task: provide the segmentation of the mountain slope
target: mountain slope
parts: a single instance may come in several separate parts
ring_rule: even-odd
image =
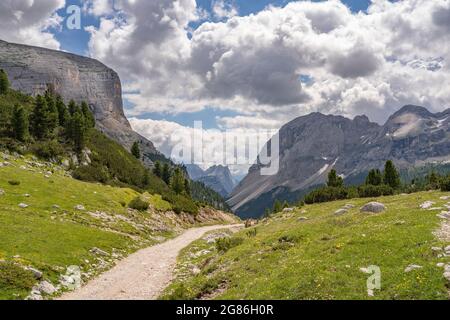
[[[195,181],[201,182],[215,191],[225,198],[230,194],[235,186],[234,180],[228,167],[219,165],[211,167],[205,171],[196,165],[187,165],[186,168],[190,177]]]
[[[24,45],[14,44],[0,40],[0,68],[7,72],[13,89],[32,95],[42,94],[48,89],[62,96],[67,104],[71,99],[79,103],[87,101],[97,120],[97,127],[108,136],[118,142],[129,151],[134,141],[139,141],[145,162],[150,165],[152,157],[159,154],[152,142],[134,132],[124,114],[123,107],[121,82],[116,72],[96,60],[68,53]]]
[[[232,236],[223,231],[210,234],[186,248],[179,259],[177,280],[167,289],[164,298],[172,299],[277,300],[425,300],[448,300],[448,281],[443,277],[445,264],[450,269],[449,256],[441,255],[450,243],[449,233],[440,232],[450,221],[442,220],[442,226],[435,210],[423,210],[418,207],[425,201],[435,201],[435,207],[444,207],[449,200],[440,199],[449,193],[435,192],[423,192],[415,194],[386,197],[376,199],[387,206],[386,212],[374,215],[360,213],[359,208],[371,200],[358,199],[313,205],[278,214]],[[374,274],[363,271],[370,266],[378,266],[381,272],[381,290],[373,289],[373,296],[368,295],[367,279]],[[333,213],[348,203],[356,206],[343,215],[337,216]],[[418,269],[405,273],[406,268],[412,264],[419,265]],[[193,276],[191,269],[195,266],[201,271]]]
[[[416,106],[405,106],[389,118],[384,126],[370,122],[366,116],[359,116],[352,120],[339,116],[326,115],[315,113],[296,119],[282,127],[280,131],[280,170],[275,176],[261,176],[259,164],[251,167],[248,174],[234,190],[228,202],[236,213],[247,216],[260,216],[264,213],[245,205],[251,201],[271,207],[271,201],[259,202],[260,197],[275,199],[267,195],[278,193],[278,197],[283,197],[285,192],[279,192],[280,188],[299,194],[306,189],[324,183],[327,175],[333,167],[348,181],[357,180],[371,168],[381,168],[386,160],[392,159],[401,169],[433,162],[444,162],[450,160],[450,110],[441,113],[433,114],[424,108]]]

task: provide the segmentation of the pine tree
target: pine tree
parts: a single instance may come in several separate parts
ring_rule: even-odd
[[[131,149],[131,153],[136,159],[140,159],[141,155],[139,144],[139,142],[137,141],[135,142],[134,142]]]
[[[25,110],[22,106],[16,105],[14,108],[12,122],[14,138],[22,142],[23,142],[27,139],[29,132],[29,123],[27,114]]]
[[[0,95],[6,94],[8,92],[10,85],[7,73],[2,69],[0,71]]]
[[[191,188],[189,179],[185,179],[184,182],[184,189],[185,193],[187,196],[191,196]]]
[[[174,171],[174,173],[171,178],[171,182],[170,184],[173,191],[177,194],[181,194],[185,189],[185,178],[182,171],[178,166]]]
[[[170,184],[171,174],[169,165],[166,163],[165,163],[162,170],[162,177],[161,177],[164,182],[168,185]]]
[[[154,175],[160,178],[162,178],[162,170],[161,163],[158,161],[156,161],[155,164],[153,171]]]
[[[53,94],[48,90],[47,90],[45,94],[45,99],[47,103],[48,112],[46,121],[49,132],[53,132],[55,128],[59,125],[59,116],[55,98]]]
[[[273,213],[278,213],[282,211],[283,209],[283,204],[277,199],[274,204],[273,209]]]
[[[335,169],[332,169],[329,174],[328,177],[327,186],[330,187],[342,187],[343,185],[343,179],[337,175],[337,173]]]
[[[78,109],[78,107],[74,100],[70,100],[68,107],[68,109],[70,116],[73,116]]]
[[[142,183],[144,187],[145,187],[149,186],[150,182],[150,175],[148,170],[145,170],[144,176],[143,177],[143,181]]]
[[[81,107],[82,112],[85,118],[86,124],[89,128],[94,128],[95,126],[95,120],[94,116],[92,112],[89,108],[88,104],[86,102],[82,102]]]
[[[59,124],[61,127],[65,127],[69,118],[69,113],[67,108],[61,96],[58,95],[56,98],[56,106],[58,113],[58,120]]]
[[[31,123],[32,133],[35,138],[40,139],[46,138],[49,134],[49,129],[47,128],[47,124],[48,110],[47,101],[42,96],[38,95],[36,98],[35,103],[31,117]]]
[[[70,128],[71,138],[74,144],[75,149],[77,152],[81,152],[84,149],[85,145],[85,137],[86,139],[85,130],[85,120],[81,111],[77,110],[71,118],[70,121]]]
[[[398,172],[394,164],[391,160],[388,160],[385,165],[384,174],[384,183],[394,189],[396,189],[400,187],[400,177]]]
[[[383,176],[380,170],[376,169],[374,169],[370,171],[366,179],[366,185],[369,185],[378,186],[382,184],[383,184]]]

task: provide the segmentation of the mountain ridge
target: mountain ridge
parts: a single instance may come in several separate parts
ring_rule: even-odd
[[[382,125],[372,122],[365,116],[357,116],[353,120],[342,116],[326,115],[317,112],[294,119],[282,127],[279,132],[280,140],[280,171],[274,176],[260,176],[261,165],[256,164],[251,167],[248,174],[233,191],[228,201],[233,210],[242,216],[261,216],[263,212],[252,213],[247,203],[257,203],[261,196],[266,200],[266,208],[273,204],[266,199],[275,198],[274,194],[285,194],[293,191],[299,194],[311,187],[323,184],[329,171],[334,168],[348,180],[352,180],[373,168],[381,168],[386,160],[393,159],[399,168],[407,168],[433,162],[448,161],[450,157],[450,109],[437,113],[432,113],[424,107],[407,105],[397,111]]]

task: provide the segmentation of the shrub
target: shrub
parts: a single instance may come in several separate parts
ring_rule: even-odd
[[[50,141],[39,142],[34,144],[31,148],[31,151],[39,157],[44,159],[48,159],[57,158],[63,155],[64,153],[64,149],[61,145],[61,144],[54,140],[50,140]]]
[[[93,166],[90,165],[86,166],[82,166],[74,169],[72,174],[73,178],[83,181],[92,182],[96,182],[107,183],[110,178],[109,175],[107,168],[100,166]]]
[[[36,282],[31,272],[25,270],[21,267],[11,262],[0,262],[0,291],[5,292],[12,290],[22,290],[25,292],[29,292],[35,283]]]
[[[394,190],[392,187],[385,185],[377,185],[379,186],[371,185],[363,185],[358,188],[358,191],[359,197],[364,198],[376,197],[392,195],[394,194]]]
[[[16,180],[12,180],[8,181],[9,184],[13,186],[17,186],[21,184],[21,182]]]
[[[241,245],[244,241],[244,239],[239,237],[234,237],[232,238],[221,238],[217,239],[215,243],[217,251],[220,252],[224,253],[231,249],[232,248]]]
[[[441,191],[447,192],[450,191],[450,176],[449,176],[442,178],[440,183],[440,187]]]
[[[149,203],[143,200],[138,196],[129,203],[129,208],[131,208],[140,211],[146,211],[149,207]]]
[[[304,201],[307,204],[320,203],[333,201],[338,200],[350,199],[356,197],[357,197],[357,193],[354,188],[350,187],[323,187],[313,191],[306,195]]]

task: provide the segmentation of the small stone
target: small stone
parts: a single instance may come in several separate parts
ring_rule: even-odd
[[[0,189],[0,196],[2,196],[6,194],[6,192],[2,189]]]
[[[43,274],[42,272],[36,269],[31,267],[28,267],[25,269],[32,272],[34,277],[36,278],[34,279],[40,280],[42,278]]]
[[[385,205],[381,203],[377,202],[370,202],[362,207],[360,210],[363,213],[379,213],[385,211],[386,209]]]
[[[443,250],[441,247],[433,247],[430,249],[434,252],[439,252]]]
[[[192,273],[195,275],[197,275],[201,273],[201,271],[198,267],[194,267],[192,270]]]
[[[364,273],[369,274],[371,273],[369,269],[367,268],[360,268],[359,270]]]
[[[423,203],[420,206],[421,209],[428,209],[432,207],[432,206],[436,203],[431,201],[427,201]]]
[[[445,272],[443,276],[449,281],[450,281],[450,272]]]
[[[443,263],[437,263],[436,266],[440,268],[442,268],[446,265]]]
[[[445,247],[444,251],[448,254],[450,254],[450,246],[446,246],[448,247]]]
[[[60,206],[58,205],[53,205],[52,208],[55,209],[60,209]]]
[[[423,267],[421,266],[412,264],[405,268],[404,272],[408,273],[414,270],[422,269]]]
[[[73,208],[76,210],[81,211],[85,211],[86,210],[84,206],[82,205],[78,205]]]
[[[282,212],[285,213],[293,212],[294,210],[294,208],[285,208],[285,210],[284,208]]]
[[[103,250],[100,249],[96,247],[92,248],[90,251],[91,253],[103,256],[109,256],[109,254]]]
[[[309,220],[307,217],[300,217],[296,220],[299,222],[303,222]]]
[[[343,215],[349,212],[348,211],[347,209],[340,209],[336,211],[335,210],[334,215],[338,216]]]
[[[23,197],[24,197],[28,198],[32,196],[29,194],[24,194]]]
[[[30,206],[24,203],[20,203],[19,206],[21,208],[27,208]]]
[[[351,204],[346,204],[344,207],[344,209],[348,209],[347,210],[355,208],[355,205]]]

